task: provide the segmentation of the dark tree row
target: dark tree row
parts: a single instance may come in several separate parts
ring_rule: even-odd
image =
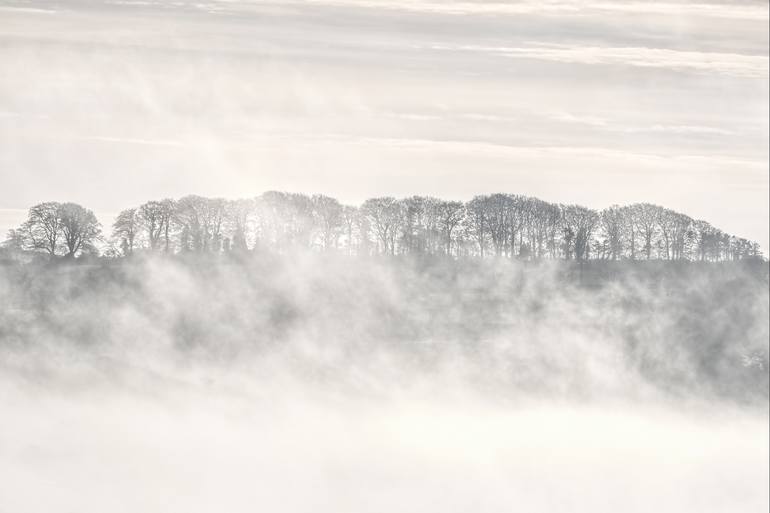
[[[522,195],[496,194],[477,196],[467,203],[416,196],[399,200],[392,197],[369,198],[359,207],[344,205],[332,197],[270,191],[252,199],[229,200],[191,195],[175,200],[151,201],[121,212],[114,221],[111,237],[104,237],[93,212],[73,203],[46,202],[31,207],[27,221],[10,233],[6,245],[23,251],[41,251],[53,256],[73,257],[84,252],[97,253],[100,245],[105,256],[126,256],[137,251],[190,252],[242,252],[263,248],[281,252],[299,248],[341,252],[353,255],[424,253],[482,257],[491,256],[525,259],[632,260],[646,259],[720,261],[762,257],[758,243],[724,233],[708,223],[662,207],[646,203],[610,207],[598,212],[578,205],[555,204]]]

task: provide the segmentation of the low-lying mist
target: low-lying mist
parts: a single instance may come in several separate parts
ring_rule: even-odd
[[[768,268],[766,263],[613,262],[529,262],[396,258],[347,258],[336,254],[143,257],[85,265],[81,262],[1,266],[0,271],[0,426],[0,511],[326,511],[330,512],[449,511],[766,511],[768,507]]]
[[[286,379],[374,395],[410,390],[416,386],[444,386],[444,379],[493,397],[555,397],[586,399],[647,394],[765,404],[768,397],[768,272],[767,263],[605,262],[532,262],[430,258],[362,258],[304,253],[248,255],[181,255],[176,257],[138,258],[86,265],[60,263],[1,267],[3,360],[6,370],[34,379],[79,379],[87,371],[113,384],[124,373],[143,372],[161,379],[193,371],[208,375],[240,376],[255,381]]]

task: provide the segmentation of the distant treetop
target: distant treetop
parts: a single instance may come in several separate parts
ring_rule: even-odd
[[[647,202],[596,211],[582,206],[550,203],[535,198],[511,194],[480,195],[465,203],[420,196],[401,199],[382,197],[368,199],[360,207],[344,205],[329,196],[269,191],[255,198],[231,200],[190,195],[181,198],[150,201],[118,213],[110,236],[104,236],[93,212],[75,203],[46,202],[31,207],[26,222],[10,232],[4,246],[18,250],[72,258],[84,253],[97,254],[101,245],[104,257],[124,257],[138,251],[174,253],[189,252],[244,252],[266,248],[280,253],[299,248],[352,255],[441,254],[457,257],[502,257],[524,259],[622,260],[683,260],[720,261],[762,257],[758,243],[722,232],[708,223]]]

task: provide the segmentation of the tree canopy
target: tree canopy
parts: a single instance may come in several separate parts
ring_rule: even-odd
[[[654,204],[615,205],[598,211],[578,205],[551,203],[527,196],[499,193],[477,196],[465,203],[421,196],[405,198],[383,197],[369,198],[359,206],[348,206],[329,196],[270,191],[253,198],[232,200],[191,195],[180,198],[155,200],[120,211],[113,224],[111,237],[104,238],[94,212],[74,203],[44,202],[30,208],[26,222],[10,232],[5,245],[24,251],[40,252],[52,257],[74,257],[85,252],[95,253],[99,246],[105,256],[128,256],[136,251],[191,252],[242,252],[268,248],[278,253],[301,248],[318,251],[334,251],[352,255],[442,254],[454,257],[497,257],[523,259],[612,260],[680,260],[721,261],[763,257],[758,243],[722,231],[708,223]]]

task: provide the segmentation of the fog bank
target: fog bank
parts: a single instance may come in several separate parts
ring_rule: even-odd
[[[380,512],[481,511],[765,511],[768,506],[768,456],[767,385],[768,301],[767,263],[591,262],[581,267],[562,262],[520,263],[510,261],[389,258],[348,258],[335,255],[250,253],[246,255],[133,258],[113,261],[0,266],[0,397],[5,417],[0,429],[0,479],[5,482],[0,511],[145,512],[184,511]]]
[[[690,414],[646,406],[614,405],[605,408],[548,403],[520,408],[480,401],[399,400],[390,402],[341,400],[318,402],[308,386],[287,401],[281,390],[271,390],[270,397],[210,389],[205,385],[153,389],[141,394],[84,392],[71,395],[9,390],[5,380],[0,389],[5,419],[0,429],[0,472],[4,485],[2,510],[36,512],[60,511],[99,512],[227,511],[336,512],[495,512],[512,510],[616,512],[760,512],[768,509],[767,418],[729,409],[716,415]]]

